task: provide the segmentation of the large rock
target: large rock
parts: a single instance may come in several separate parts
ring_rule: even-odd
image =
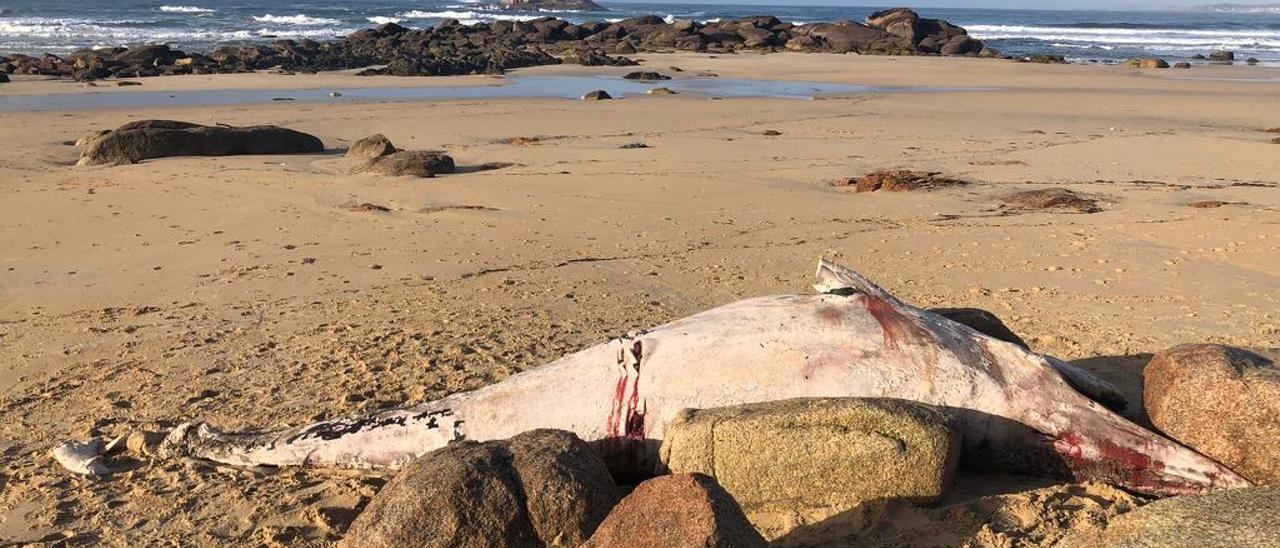
[[[1157,353],[1143,371],[1144,386],[1143,391],[1144,404],[1154,426],[1171,437],[1220,462],[1246,478],[1259,483],[1280,483],[1280,369],[1272,361],[1246,350],[1214,344],[1186,344]]]
[[[702,410],[685,410],[669,424],[660,451],[663,463],[673,472],[696,472],[714,477],[749,512],[767,512],[820,507],[849,507],[863,501],[891,498],[923,503],[937,502],[948,492],[958,461],[961,440],[946,415],[921,403],[892,399],[831,398],[827,399],[795,399]]]
[[[374,134],[360,139],[351,145],[346,153],[346,158],[369,159],[375,159],[395,153],[397,150],[388,138],[380,134]]]
[[[586,541],[618,500],[616,489],[604,464],[585,443],[567,431],[534,430],[507,440],[482,443],[464,441],[429,453],[406,466],[372,500],[352,524],[340,546],[355,548],[402,547],[506,547],[576,546]]]
[[[583,548],[664,548],[681,547],[714,548],[763,548],[766,544],[758,532],[754,530],[733,498],[710,477],[699,474],[674,474],[645,481],[615,507]]]
[[[85,140],[79,165],[110,165],[131,164],[148,159],[177,156],[218,156],[256,154],[286,154],[323,152],[324,146],[320,139],[308,134],[276,126],[231,127],[227,126],[203,126],[191,123],[165,120],[145,120],[126,124],[116,129]]]
[[[356,172],[369,172],[391,176],[409,176],[425,178],[430,178],[440,174],[454,173],[456,169],[453,159],[449,156],[442,153],[425,151],[402,151],[369,160],[354,170]]]
[[[907,8],[894,8],[873,13],[866,18],[867,25],[873,28],[877,28],[899,37],[907,39],[914,43],[918,41],[918,27],[920,19],[917,13]]]
[[[1061,546],[1103,546],[1111,548],[1269,548],[1280,546],[1280,486],[1267,486],[1219,491],[1204,495],[1174,497],[1153,502],[1136,510],[1114,518],[1100,535],[1079,538]]]

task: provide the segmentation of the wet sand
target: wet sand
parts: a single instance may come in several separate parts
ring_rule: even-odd
[[[921,306],[978,306],[995,312],[1038,350],[1074,361],[1122,386],[1141,421],[1139,372],[1148,354],[1178,343],[1209,341],[1256,347],[1277,347],[1280,302],[1280,148],[1263,129],[1280,125],[1274,83],[1186,78],[1275,79],[1280,71],[1262,67],[1199,67],[1188,71],[1018,64],[1004,61],[785,54],[710,56],[646,55],[648,68],[735,78],[785,79],[870,85],[992,87],[990,92],[859,94],[811,101],[678,95],[595,102],[549,99],[456,100],[425,102],[275,102],[240,106],[4,112],[0,169],[0,481],[0,540],[68,539],[113,545],[325,542],[337,538],[350,514],[381,485],[377,477],[333,472],[238,470],[191,462],[155,462],[102,482],[70,477],[46,455],[54,442],[200,418],[228,428],[286,426],[473,389],[630,329],[659,323],[744,297],[807,290],[819,255],[846,263]],[[165,159],[111,168],[76,168],[73,140],[89,132],[148,117],[241,125],[271,123],[317,134],[333,152],[324,155]],[[339,149],[370,133],[383,133],[401,148],[447,150],[462,166],[511,161],[509,168],[419,180],[350,174]],[[152,79],[107,93],[167,90],[437,85],[437,80],[256,74]],[[931,193],[857,194],[831,183],[885,167],[938,171],[976,184]],[[1091,214],[1009,210],[999,200],[1013,191],[1058,186],[1098,198],[1103,211]],[[79,92],[81,84],[21,81],[0,85],[0,94]],[[538,66],[519,75],[621,74],[630,70]],[[1003,477],[1002,488],[1024,503],[1042,483]],[[983,482],[969,481],[954,498],[981,494]],[[386,206],[390,212],[352,211],[362,202]],[[1203,199],[1230,202],[1215,209],[1188,206]],[[982,543],[999,542],[990,530],[971,533]]]

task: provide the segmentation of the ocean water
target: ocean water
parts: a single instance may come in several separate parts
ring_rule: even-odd
[[[612,11],[600,13],[554,12],[518,13],[489,10],[469,0],[171,0],[0,0],[0,53],[64,53],[83,48],[165,42],[183,49],[206,51],[223,44],[263,42],[279,38],[335,39],[362,28],[393,21],[417,29],[451,18],[470,23],[503,19],[529,19],[550,15],[575,21],[620,19],[646,13],[702,21],[767,13],[798,24],[846,19],[861,20],[878,7],[810,7],[798,6],[614,3],[600,2]],[[943,18],[960,25],[1001,52],[1013,55],[1052,53],[1078,60],[1117,60],[1139,56],[1158,56],[1174,60],[1219,49],[1235,50],[1238,58],[1255,57],[1265,62],[1280,64],[1280,10],[1201,9],[1176,12],[1064,11],[919,8],[924,17]]]

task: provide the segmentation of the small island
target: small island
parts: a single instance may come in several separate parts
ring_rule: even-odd
[[[538,11],[542,10],[549,11],[584,11],[593,12],[609,10],[590,0],[501,0],[499,4],[500,9],[513,10]]]

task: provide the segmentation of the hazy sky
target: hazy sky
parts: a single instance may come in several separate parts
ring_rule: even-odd
[[[675,3],[696,4],[700,3],[717,4],[754,4],[828,6],[876,6],[901,5],[916,8],[939,7],[1004,8],[1057,10],[1070,9],[1154,9],[1183,7],[1222,3],[1249,4],[1280,4],[1280,0],[1074,0],[1070,2],[1042,0],[901,0],[896,2],[881,0],[599,0],[607,3],[612,2]]]

